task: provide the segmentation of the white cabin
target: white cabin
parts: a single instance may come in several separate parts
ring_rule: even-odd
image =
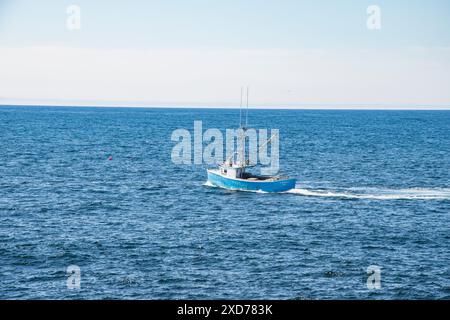
[[[220,169],[220,174],[230,178],[236,179],[237,178],[242,178],[244,174],[245,170],[245,168],[240,166],[221,166]]]

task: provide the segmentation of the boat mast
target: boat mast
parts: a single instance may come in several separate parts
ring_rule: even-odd
[[[242,125],[242,112],[243,96],[243,87],[241,87],[240,103],[240,116],[239,126],[241,129]]]
[[[246,109],[246,114],[245,127],[241,128],[243,129],[241,133],[242,134],[241,141],[241,147],[242,147],[240,160],[241,162],[241,166],[243,169],[246,165],[246,158],[245,151],[246,137],[245,133],[247,129],[248,123],[248,117],[249,97],[249,86],[247,86],[246,101],[247,108]]]
[[[241,87],[240,111],[240,126],[239,131],[240,133],[241,149],[239,152],[235,152],[230,158],[237,154],[238,156],[240,167],[242,168],[246,167],[245,147],[246,139],[245,133],[247,129],[248,123],[248,119],[249,97],[249,86],[247,86],[246,99],[246,106],[247,104],[246,113],[245,126],[242,126],[242,117],[243,95],[243,87]]]
[[[249,100],[249,86],[247,86],[247,103],[246,118],[246,122],[245,126],[247,129],[248,121],[248,116]]]

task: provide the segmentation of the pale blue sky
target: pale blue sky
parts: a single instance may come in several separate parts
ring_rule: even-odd
[[[3,56],[4,73],[0,73],[0,99],[65,100],[107,101],[113,104],[134,102],[167,105],[234,104],[237,88],[248,83],[252,84],[255,104],[279,106],[314,104],[391,105],[450,105],[450,94],[443,88],[450,87],[449,69],[450,63],[450,0],[403,0],[387,1],[343,0],[302,1],[286,0],[269,1],[243,0],[212,1],[200,0],[132,1],[82,0],[0,0],[0,52]],[[73,3],[81,7],[81,31],[69,31],[66,27],[66,8]],[[381,8],[381,30],[367,30],[367,7],[374,4]],[[97,82],[83,82],[83,74],[77,72],[79,63],[86,67],[85,72],[93,74]],[[35,82],[40,80],[38,72],[42,72],[41,90],[30,87],[37,85],[25,80],[29,69]],[[58,59],[70,61],[66,77],[58,72],[64,72],[63,63],[56,67]],[[102,78],[109,66],[117,70],[117,82],[110,74]],[[116,93],[122,86],[133,86],[133,90]],[[109,61],[110,65],[98,66],[97,60]],[[109,93],[104,83],[109,81],[114,92]],[[361,87],[365,76],[377,79],[367,80],[367,86]],[[186,59],[190,67],[180,66],[180,60]],[[118,76],[127,74],[130,69],[128,82]],[[346,86],[339,89],[343,77]],[[234,73],[228,70],[234,67],[239,70]],[[98,83],[98,94],[92,87]],[[49,90],[45,85],[59,90]],[[294,93],[287,97],[286,92]]]

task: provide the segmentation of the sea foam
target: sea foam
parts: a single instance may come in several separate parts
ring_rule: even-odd
[[[332,197],[337,198],[360,199],[387,200],[443,200],[450,199],[450,188],[411,188],[399,189],[377,188],[356,188],[342,189],[338,191],[322,189],[314,189],[297,188],[287,191],[287,193],[316,197]]]

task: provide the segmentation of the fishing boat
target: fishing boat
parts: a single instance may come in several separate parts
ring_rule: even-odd
[[[232,154],[226,161],[214,169],[207,169],[208,181],[211,185],[231,190],[247,191],[274,192],[284,192],[295,188],[296,183],[296,179],[280,175],[273,176],[257,175],[247,171],[247,168],[256,167],[245,158],[245,132],[247,129],[249,90],[247,86],[247,108],[245,126],[242,126],[242,105],[243,89],[241,88],[240,128],[242,133],[239,139],[244,139],[241,143],[241,150]],[[274,135],[264,144],[258,150],[271,142],[276,135]]]

